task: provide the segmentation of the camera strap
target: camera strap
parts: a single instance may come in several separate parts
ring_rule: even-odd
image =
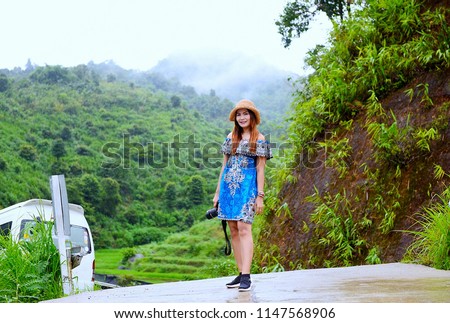
[[[224,252],[227,256],[231,254],[231,245],[230,241],[228,237],[227,230],[227,222],[226,220],[222,220],[222,225],[225,237],[226,245],[224,249]]]

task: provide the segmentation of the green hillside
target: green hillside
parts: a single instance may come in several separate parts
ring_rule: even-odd
[[[212,118],[225,121],[232,103],[212,95],[197,95],[193,89],[165,79],[141,73],[138,78],[130,73],[122,81],[113,73],[102,73],[101,67],[81,65],[73,68],[57,66],[33,67],[26,71],[3,71],[0,78],[0,208],[31,198],[50,198],[49,177],[55,174],[64,174],[67,182],[69,201],[83,206],[92,229],[97,248],[133,246],[162,240],[170,233],[188,229],[196,220],[203,219],[204,211],[211,206],[210,200],[215,189],[221,158],[219,148],[227,132],[223,122],[211,122]],[[203,111],[216,111],[216,115],[207,114]]]
[[[368,0],[360,1],[347,12],[340,10],[341,16],[330,7],[322,7],[335,22],[327,46],[317,46],[305,60],[316,71],[309,76],[304,89],[296,95],[289,132],[289,141],[295,146],[290,168],[279,169],[274,198],[259,242],[257,256],[260,266],[276,266],[286,269],[331,267],[395,262],[408,260],[442,269],[450,269],[450,210],[448,206],[450,190],[450,154],[448,142],[450,138],[449,122],[450,118],[450,9],[448,1]],[[307,19],[296,11],[304,1],[294,1],[284,12],[286,35],[293,38],[292,30]]]

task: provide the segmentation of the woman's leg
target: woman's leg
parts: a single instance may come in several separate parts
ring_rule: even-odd
[[[237,225],[237,229],[239,237],[239,241],[240,253],[239,252],[240,260],[240,264],[241,264],[239,268],[242,274],[250,274],[251,267],[253,254],[253,246],[252,229],[252,225],[238,220]]]
[[[238,226],[239,221],[228,221],[228,225],[230,229],[231,243],[236,264],[240,273],[242,272],[242,265],[241,247],[240,236]]]

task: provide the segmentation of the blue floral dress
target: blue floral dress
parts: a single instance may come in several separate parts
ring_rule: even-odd
[[[257,177],[256,164],[258,155],[269,159],[273,157],[269,142],[265,140],[258,140],[256,144],[256,152],[251,154],[248,140],[241,140],[235,155],[231,155],[232,149],[232,139],[226,138],[221,149],[223,153],[229,155],[228,160],[224,168],[220,184],[219,202],[218,211],[218,218],[224,220],[242,221],[249,224],[253,223],[254,215],[255,211],[254,206],[257,195]]]

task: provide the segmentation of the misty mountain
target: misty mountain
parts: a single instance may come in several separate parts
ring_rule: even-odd
[[[162,60],[150,71],[163,75],[168,78],[177,78],[181,83],[193,86],[197,92],[205,94],[212,93],[235,102],[243,98],[247,98],[253,101],[261,110],[263,114],[270,112],[274,114],[269,118],[284,116],[291,102],[293,89],[293,83],[299,76],[293,73],[281,70],[270,65],[257,58],[243,55],[239,53],[226,52],[222,52],[193,53],[195,52],[173,54]]]

